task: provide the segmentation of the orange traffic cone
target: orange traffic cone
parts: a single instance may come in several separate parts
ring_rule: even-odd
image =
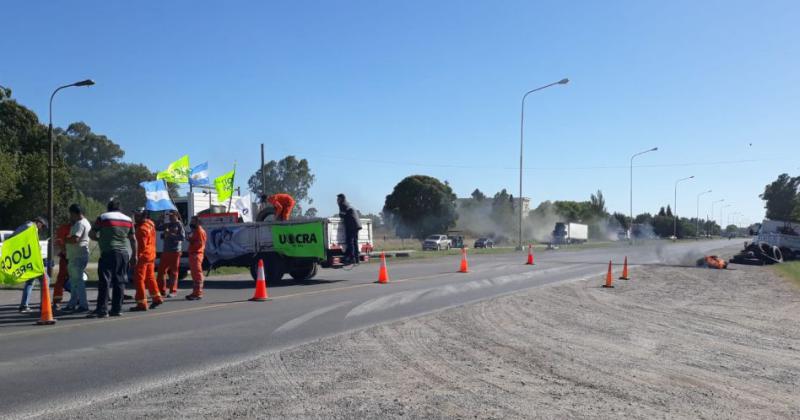
[[[468,273],[468,265],[466,253],[466,248],[462,247],[462,256],[460,264],[459,272],[462,273]]]
[[[386,284],[389,282],[389,278],[386,264],[385,253],[381,251],[381,259],[378,278],[378,283],[382,284]]]
[[[41,298],[40,319],[35,323],[38,325],[52,325],[56,323],[56,321],[53,317],[51,299],[50,301],[49,284],[47,274],[45,273],[42,278],[41,283]]]
[[[612,265],[612,261],[609,261],[608,271],[607,273],[606,280],[605,284],[602,285],[603,288],[614,288],[613,283]]]
[[[532,249],[532,245],[529,244],[528,251],[528,253],[526,265],[535,265],[534,258],[533,250]]]
[[[628,268],[628,264],[627,255],[624,260],[624,262],[623,271],[621,277],[618,279],[625,280],[630,280],[629,275]]]
[[[265,301],[269,300],[266,283],[264,271],[264,267],[263,260],[260,259],[258,262],[258,273],[256,282],[256,286],[254,294],[250,301]]]

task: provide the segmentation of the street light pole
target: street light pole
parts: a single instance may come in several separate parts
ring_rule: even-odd
[[[712,218],[715,217],[714,208],[715,204],[718,203],[726,201],[724,200],[726,199],[722,199],[714,201],[711,204],[711,216]],[[709,235],[710,237],[710,232],[707,232]],[[710,231],[710,226],[708,230]]]
[[[521,103],[520,134],[520,153],[519,176],[519,194],[518,198],[519,202],[518,206],[519,208],[519,223],[518,250],[523,250],[522,239],[522,227],[523,213],[522,209],[523,185],[523,155],[524,133],[524,124],[525,100],[529,94],[557,85],[565,85],[569,83],[569,79],[565,78],[556,82],[533,89],[525,93],[522,98]]]
[[[699,212],[700,198],[701,196],[712,192],[712,190],[709,190],[702,192],[697,195],[697,203],[696,224],[696,239],[699,239]]]
[[[686,180],[693,179],[694,175],[688,177],[679,179],[675,182],[674,197],[673,216],[674,228],[673,237],[677,240],[677,218],[678,220],[677,211],[677,188],[679,183]]]
[[[733,206],[730,204],[726,204],[720,207],[720,218],[719,220],[721,224],[724,221],[723,214],[725,208]],[[720,227],[722,231],[722,226],[720,226]]]
[[[48,224],[49,228],[48,241],[48,259],[49,263],[47,267],[48,278],[52,278],[54,255],[54,242],[55,232],[54,209],[54,145],[52,115],[53,101],[56,93],[65,88],[72,87],[90,86],[96,84],[92,79],[87,79],[82,81],[58,87],[51,95],[49,103],[49,122],[48,127],[49,149],[48,178]]]
[[[632,228],[634,219],[633,214],[633,208],[632,204],[633,198],[633,164],[634,158],[640,155],[651,152],[657,151],[659,147],[653,147],[653,148],[637,153],[631,156],[630,161],[630,210],[630,225],[628,231],[628,235],[630,243],[634,242],[633,241],[633,235]]]

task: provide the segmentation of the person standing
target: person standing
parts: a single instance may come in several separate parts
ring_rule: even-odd
[[[345,228],[345,251],[344,264],[355,264],[359,262],[358,235],[358,231],[362,229],[359,213],[348,203],[344,194],[337,194],[337,203],[340,211],[339,215]]]
[[[121,310],[127,278],[127,274],[129,263],[135,265],[138,251],[132,220],[120,211],[121,207],[119,201],[112,199],[107,206],[107,213],[100,214],[90,232],[90,237],[98,242],[101,254],[98,264],[99,281],[98,286],[97,306],[95,311],[87,316],[90,318],[104,318],[108,316],[121,316]],[[111,305],[111,311],[108,310],[109,288],[112,288]],[[127,249],[130,244],[130,251]]]
[[[28,313],[32,312],[29,306],[30,295],[31,295],[33,288],[35,279],[29,279],[24,284],[19,309],[19,313]],[[31,226],[35,226],[38,232],[47,227],[46,221],[42,217],[38,217],[21,225],[15,230],[11,236],[12,237],[25,231]]]
[[[59,225],[56,231],[56,235],[55,248],[58,253],[58,259],[59,263],[58,274],[54,285],[53,300],[53,306],[56,311],[59,307],[63,300],[63,294],[66,285],[69,292],[72,293],[67,283],[68,275],[68,260],[66,250],[66,240],[69,236],[73,224],[72,221]]]
[[[163,303],[163,299],[160,292],[155,276],[156,238],[156,230],[155,225],[149,217],[149,211],[143,208],[138,210],[134,213],[135,225],[135,233],[137,242],[138,252],[134,275],[134,282],[136,289],[135,299],[138,304],[129,310],[133,311],[145,311],[149,309],[154,309]],[[152,300],[152,304],[148,306],[146,291],[149,291]]]
[[[185,230],[178,211],[172,211],[168,213],[168,221],[159,225],[157,229],[162,231],[163,247],[159,264],[157,281],[160,289],[160,293],[165,297],[170,298],[177,294],[178,288],[178,279],[183,242],[185,238]],[[169,276],[170,284],[166,283],[165,276]]]
[[[65,239],[66,251],[65,255],[68,262],[69,279],[71,292],[70,293],[70,298],[65,310],[79,312],[87,312],[89,309],[89,305],[85,286],[84,275],[89,258],[89,234],[91,230],[91,226],[84,216],[82,207],[77,204],[72,204],[69,208],[69,216],[72,223],[69,233]]]
[[[198,300],[202,299],[203,293],[203,283],[204,281],[202,265],[207,238],[205,230],[200,225],[197,217],[192,217],[190,223],[191,232],[188,237],[189,243],[189,265],[193,282],[193,292],[185,297],[188,300]]]

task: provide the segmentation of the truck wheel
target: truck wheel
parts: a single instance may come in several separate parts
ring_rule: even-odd
[[[268,283],[280,281],[285,273],[285,264],[282,257],[276,254],[268,254],[263,256],[264,266],[266,280]],[[251,276],[254,281],[257,280],[258,274],[258,259],[253,261],[250,267]]]
[[[309,280],[316,276],[318,269],[318,265],[313,262],[306,266],[293,269],[289,273],[294,280],[301,281]]]

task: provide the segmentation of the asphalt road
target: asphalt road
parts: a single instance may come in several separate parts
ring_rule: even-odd
[[[376,285],[378,263],[363,264],[350,270],[321,270],[317,278],[306,282],[285,281],[269,285],[270,302],[248,302],[254,284],[247,275],[212,278],[206,282],[206,299],[198,302],[184,301],[189,283],[182,284],[181,296],[148,313],[126,313],[124,317],[93,320],[78,317],[60,317],[57,326],[35,327],[30,325],[33,319],[14,315],[19,291],[1,291],[0,296],[0,391],[0,416],[13,418],[54,413],[61,409],[86,405],[113,396],[124,395],[153,385],[166,383],[251,358],[259,354],[370,325],[421,314],[534,287],[573,280],[595,277],[600,285],[610,259],[615,261],[615,277],[619,276],[623,257],[627,255],[632,266],[646,264],[690,265],[708,250],[740,246],[736,241],[720,240],[675,244],[660,242],[634,247],[625,246],[574,251],[549,251],[537,253],[535,266],[524,266],[525,255],[520,253],[470,256],[470,273],[457,273],[460,256],[400,262],[389,260],[390,285]]]

